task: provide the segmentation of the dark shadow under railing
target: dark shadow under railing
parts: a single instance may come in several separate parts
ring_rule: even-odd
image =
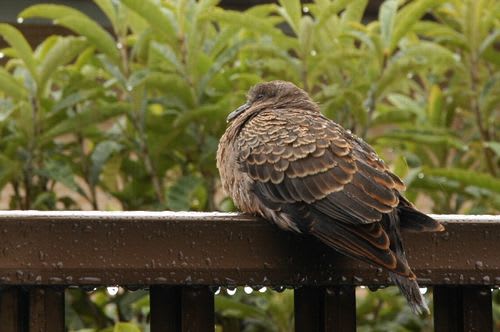
[[[262,220],[242,214],[174,212],[64,212],[0,211],[0,319],[1,331],[34,331],[64,331],[64,287],[122,285],[148,287],[151,293],[151,331],[210,331],[213,326],[213,295],[209,287],[219,285],[284,286],[295,287],[295,331],[356,331],[354,286],[362,285],[375,286],[388,284],[387,274],[381,270],[342,256],[313,239],[284,232]],[[423,286],[434,286],[435,331],[492,331],[491,287],[500,284],[500,216],[434,215],[447,227],[443,233],[404,233],[409,261]]]

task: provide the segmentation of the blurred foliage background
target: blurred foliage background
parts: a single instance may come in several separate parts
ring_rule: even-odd
[[[362,21],[368,0],[319,0],[302,5],[299,0],[280,0],[278,4],[258,5],[242,13],[220,8],[217,0],[94,0],[110,21],[111,33],[81,12],[61,5],[37,4],[18,14],[25,20],[43,17],[74,32],[73,36],[52,35],[33,49],[16,27],[0,23],[0,34],[9,46],[0,51],[6,60],[0,70],[0,187],[3,209],[198,210],[234,210],[232,203],[221,191],[214,159],[218,141],[225,128],[225,115],[244,102],[247,89],[259,81],[275,79],[289,80],[306,89],[320,105],[324,114],[368,140],[408,186],[407,196],[422,210],[435,213],[492,214],[500,211],[500,2],[493,0],[386,0],[380,8],[377,21]],[[122,290],[112,297],[103,290],[88,292],[71,288],[67,293],[67,318],[70,331],[148,331],[148,292]],[[233,296],[216,296],[218,331],[288,331],[292,330],[292,291],[245,295],[241,289]],[[376,292],[358,289],[358,318],[361,331],[432,331],[432,321],[411,315],[396,290],[392,287]],[[500,297],[496,290],[494,311],[499,331]]]

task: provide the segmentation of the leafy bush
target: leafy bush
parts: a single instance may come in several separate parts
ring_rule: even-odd
[[[225,127],[225,115],[241,103],[248,88],[260,80],[289,79],[307,90],[320,105],[325,114],[369,141],[408,185],[407,195],[424,210],[439,213],[497,213],[500,209],[500,144],[499,139],[500,117],[499,2],[492,0],[416,0],[403,4],[395,0],[386,0],[380,8],[378,20],[366,23],[362,19],[368,1],[317,0],[304,6],[297,0],[282,0],[277,4],[258,5],[242,13],[219,8],[216,0],[174,0],[161,2],[153,0],[95,0],[111,24],[112,34],[78,10],[59,5],[41,4],[29,7],[19,14],[22,18],[43,17],[73,31],[76,36],[50,36],[33,50],[19,31],[11,25],[0,24],[0,34],[10,47],[1,50],[8,60],[0,70],[0,189],[9,199],[8,209],[232,210],[232,204],[221,192],[214,160],[218,140]],[[106,328],[112,324],[107,318],[101,326],[92,317],[86,326]],[[365,298],[385,298],[378,291]],[[80,297],[75,294],[71,301],[75,307]]]

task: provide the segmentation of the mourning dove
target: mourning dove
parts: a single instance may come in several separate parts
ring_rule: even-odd
[[[219,144],[217,156],[217,163],[223,187],[241,211],[260,216],[272,222],[283,229],[314,236],[329,246],[346,255],[383,268],[389,271],[391,278],[404,294],[414,313],[428,312],[428,307],[419,290],[415,275],[409,267],[404,251],[400,229],[416,231],[441,231],[445,228],[432,218],[416,210],[412,204],[400,194],[406,188],[402,181],[393,174],[367,143],[339,125],[321,114],[318,105],[312,101],[306,92],[291,83],[283,81],[273,81],[256,85],[249,91],[247,102],[228,116],[229,125]]]

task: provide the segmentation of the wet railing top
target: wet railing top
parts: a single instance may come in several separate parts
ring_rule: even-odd
[[[281,231],[263,220],[237,213],[160,212],[113,212],[67,211],[50,212],[30,211],[2,211],[0,215],[0,284],[93,285],[126,285],[145,286],[155,284],[244,285],[280,285],[284,286],[341,284],[362,285],[387,285],[387,274],[381,270],[342,256],[314,239]],[[441,233],[404,233],[405,241],[410,264],[424,285],[447,284],[500,285],[500,216],[433,215],[446,225],[446,231]]]

